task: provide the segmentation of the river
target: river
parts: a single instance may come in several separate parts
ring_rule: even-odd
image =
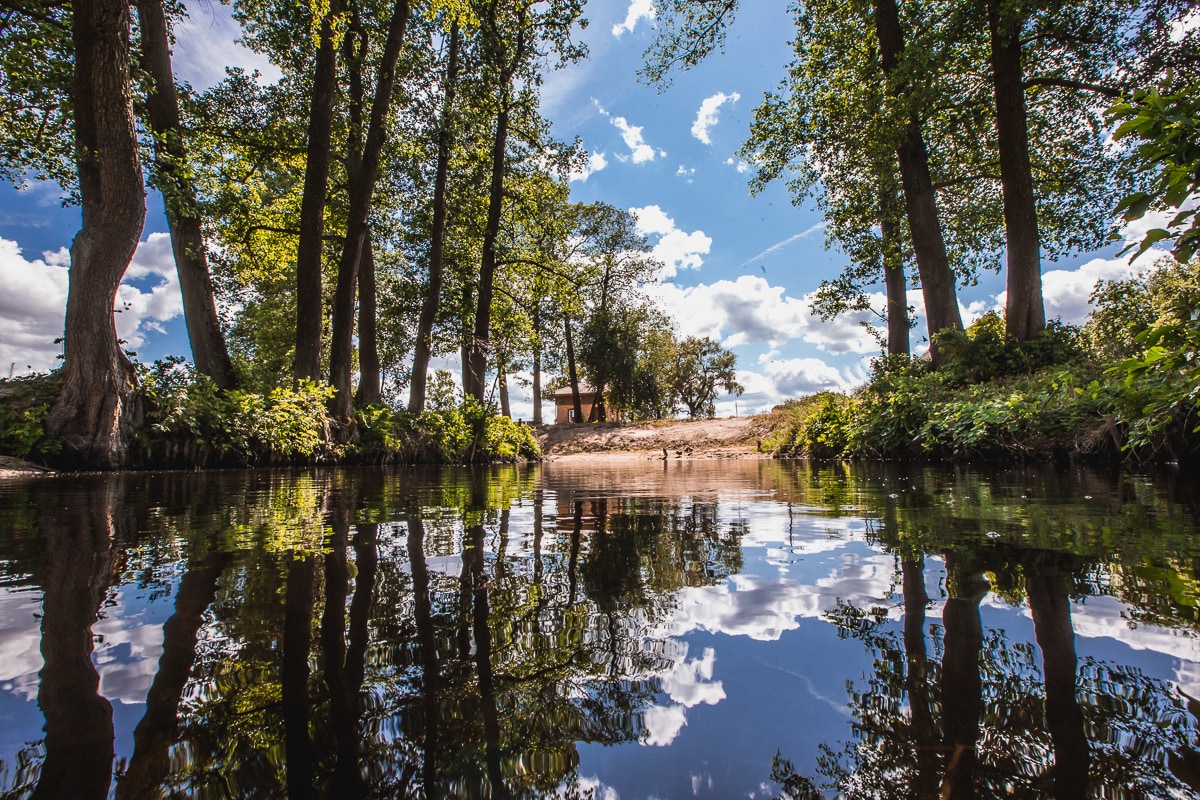
[[[1147,476],[1034,467],[990,472],[911,465],[805,465],[762,460],[577,461],[520,467],[439,470],[169,473],[40,478],[0,484],[0,798],[594,797],[599,800],[792,797],[1188,797],[1200,792],[1200,492],[1179,474]]]

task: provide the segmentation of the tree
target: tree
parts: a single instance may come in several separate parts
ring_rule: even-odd
[[[1176,214],[1165,227],[1148,230],[1137,248],[1138,256],[1158,242],[1174,241],[1173,254],[1180,263],[1189,262],[1200,248],[1200,218],[1194,205],[1184,206],[1200,189],[1200,83],[1185,83],[1176,87],[1164,79],[1161,86],[1140,90],[1114,103],[1108,111],[1109,119],[1119,124],[1112,137],[1117,140],[1134,140],[1138,144],[1128,159],[1133,169],[1153,176],[1150,188],[1125,196],[1116,209],[1130,222],[1141,219],[1149,209],[1172,211]]]
[[[337,86],[335,33],[334,27],[341,12],[341,0],[330,0],[319,22],[319,42],[313,66],[313,76],[308,117],[308,129],[303,198],[300,212],[299,233],[296,255],[296,297],[295,350],[293,376],[295,380],[318,380],[321,376],[321,349],[323,320],[322,263],[326,199],[331,155],[333,113]]]
[[[216,310],[213,282],[210,274],[197,199],[197,191],[191,175],[180,116],[178,97],[173,75],[166,17],[161,0],[139,0],[137,7],[141,39],[141,65],[151,80],[146,105],[154,142],[154,183],[162,193],[180,286],[189,341],[197,370],[211,378],[220,389],[231,389],[234,385],[233,368]]]
[[[331,416],[346,423],[351,420],[353,404],[351,381],[352,369],[355,292],[359,283],[359,271],[364,249],[368,244],[368,224],[373,194],[388,133],[388,125],[396,70],[409,16],[408,0],[397,0],[393,9],[376,77],[375,90],[365,142],[352,142],[347,162],[349,205],[349,217],[339,266],[333,312],[333,329],[330,360],[331,383],[335,391],[330,407]]]
[[[534,68],[538,61],[552,53],[557,55],[559,64],[565,64],[585,56],[586,48],[571,41],[571,29],[582,13],[582,0],[556,0],[544,5],[522,0],[510,0],[492,0],[482,5],[479,15],[485,66],[491,71],[495,87],[495,130],[492,142],[487,215],[484,229],[472,335],[465,345],[464,391],[482,401],[484,396],[497,259],[496,246],[504,200],[504,187],[510,120],[519,100],[525,105],[532,105],[536,95],[527,89],[539,81]],[[519,83],[525,83],[526,90],[522,92]]]
[[[745,388],[737,381],[735,354],[709,338],[687,337],[677,345],[675,364],[671,373],[672,387],[676,395],[686,407],[690,418],[715,416],[715,402],[718,388],[740,397]]]
[[[145,214],[144,189],[133,113],[130,77],[130,6],[117,0],[83,0],[73,5],[72,37],[75,59],[75,75],[72,94],[76,156],[83,226],[72,243],[64,345],[63,387],[46,423],[49,433],[63,441],[65,453],[81,466],[116,467],[123,463],[142,410],[136,395],[136,374],[117,339],[113,311],[117,289],[140,240]]]

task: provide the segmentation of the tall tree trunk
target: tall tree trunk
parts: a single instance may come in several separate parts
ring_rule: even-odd
[[[295,380],[318,380],[321,375],[321,349],[323,330],[323,287],[322,264],[324,229],[324,216],[331,152],[333,110],[336,88],[336,54],[334,44],[334,19],[341,11],[341,0],[331,0],[321,24],[318,48],[314,65],[313,86],[310,107],[305,179],[300,214],[300,232],[297,250],[296,333],[293,371]]]
[[[356,395],[356,402],[361,406],[382,404],[381,366],[378,347],[376,263],[374,257],[372,237],[369,230],[363,246],[359,275],[359,316],[358,329],[359,351],[359,385]]]
[[[1084,720],[1076,694],[1077,662],[1068,593],[1069,574],[1056,568],[1039,565],[1026,569],[1027,598],[1033,620],[1035,636],[1042,653],[1046,700],[1046,719],[1054,749],[1053,783],[1055,800],[1071,800],[1088,797],[1089,749]]]
[[[135,428],[141,421],[141,403],[136,393],[136,373],[118,343],[113,311],[117,289],[138,245],[145,217],[145,196],[133,115],[130,82],[130,16],[128,4],[115,0],[81,0],[74,4],[72,31],[75,59],[73,92],[76,150],[83,226],[72,243],[65,327],[63,386],[47,421],[48,432],[63,442],[63,459],[77,466],[116,467],[124,463]]]
[[[511,408],[507,377],[507,372],[506,359],[502,357],[498,362],[498,392],[500,397],[501,415],[511,419]]]
[[[487,219],[484,233],[473,337],[467,346],[467,373],[468,383],[463,390],[483,403],[486,386],[485,381],[490,343],[490,319],[497,257],[496,249],[504,198],[503,189],[513,78],[517,68],[525,58],[525,22],[529,4],[522,3],[517,12],[517,37],[510,62],[505,65],[501,73],[495,134],[493,143]]]
[[[542,342],[542,323],[540,303],[535,300],[532,313],[532,318],[534,333],[532,367],[532,384],[533,402],[532,421],[534,425],[541,425],[543,421],[542,412],[541,356]]]
[[[348,423],[353,412],[352,374],[355,291],[358,283],[358,273],[368,229],[372,197],[377,180],[382,153],[388,134],[388,126],[396,69],[408,21],[409,7],[407,0],[398,0],[395,4],[378,70],[369,126],[361,162],[350,177],[347,231],[340,261],[332,317],[332,336],[330,358],[330,378],[335,394],[329,406],[330,416]]]
[[[574,417],[572,421],[576,423],[582,422],[582,410],[578,375],[572,336],[571,322],[569,317],[564,317],[565,337],[568,365],[568,378],[572,393]]]
[[[905,199],[905,206],[924,297],[930,338],[930,353],[935,365],[942,360],[936,344],[936,334],[944,330],[961,330],[963,326],[957,300],[954,276],[950,268],[937,209],[936,194],[929,171],[928,156],[919,118],[914,112],[909,116],[897,153]],[[904,48],[904,36],[896,0],[874,0],[876,37],[880,48],[882,66],[892,96],[906,100],[910,89],[904,82],[895,82]]]
[[[473,336],[467,347],[467,376],[470,384],[464,387],[465,392],[480,401],[484,401],[486,372],[490,339],[490,316],[493,297],[496,262],[496,242],[499,230],[503,203],[503,186],[508,130],[508,87],[505,87],[500,110],[497,115],[496,130],[493,143],[491,176],[487,219],[485,228]]]
[[[444,94],[439,125],[437,159],[434,188],[428,282],[427,289],[418,323],[410,385],[410,396],[408,410],[412,413],[424,412],[429,363],[432,353],[432,339],[444,276],[444,251],[447,205],[447,188],[450,156],[453,143],[452,114],[457,82],[460,33],[457,21],[451,25]]]
[[[882,261],[887,309],[887,321],[888,333],[887,350],[889,355],[910,355],[910,330],[907,297],[907,285],[904,270],[903,250],[896,218],[891,212],[893,204],[888,197],[882,204],[880,221]]]
[[[1030,160],[1026,109],[1021,61],[1020,25],[1002,7],[1000,0],[988,0],[988,11],[996,118],[996,124],[1007,247],[1007,294],[1005,315],[1007,332],[1021,342],[1031,340],[1046,327],[1041,277],[1040,242]]]
[[[214,288],[208,265],[197,200],[196,187],[188,172],[178,101],[173,74],[167,26],[161,0],[137,0],[142,50],[142,67],[152,79],[147,105],[154,138],[155,176],[163,197],[183,303],[185,323],[196,369],[210,378],[220,389],[232,389],[234,385],[233,369],[216,310]]]

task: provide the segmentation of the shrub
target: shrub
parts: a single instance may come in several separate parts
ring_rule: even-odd
[[[0,379],[0,453],[22,459],[54,454],[61,448],[61,443],[49,440],[46,434],[45,425],[60,385],[56,376],[36,374],[16,378]]]

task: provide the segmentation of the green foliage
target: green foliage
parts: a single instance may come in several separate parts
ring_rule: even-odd
[[[1084,357],[1084,336],[1079,328],[1052,320],[1043,332],[1029,342],[1019,343],[1006,332],[1004,320],[996,312],[988,312],[964,331],[947,330],[936,335],[936,340],[945,361],[939,370],[947,385],[962,386],[992,379],[1030,373],[1046,367],[1078,361]]]
[[[712,418],[715,414],[715,403],[718,387],[729,393],[739,396],[744,392],[744,387],[737,381],[736,368],[736,355],[711,338],[688,337],[676,344],[676,356],[671,375],[671,385],[675,394],[687,408],[690,417],[703,417]]]
[[[325,404],[332,395],[331,387],[311,381],[302,382],[296,389],[278,387],[266,393],[243,391],[221,392],[209,379],[178,358],[158,361],[141,375],[142,390],[149,402],[147,444],[153,453],[156,441],[181,445],[188,455],[204,460],[210,452],[220,461],[230,460],[246,464],[337,455],[325,436]]]
[[[493,410],[469,397],[457,402],[457,389],[447,373],[434,375],[431,410],[418,416],[378,404],[355,410],[357,441],[348,445],[333,445],[326,434],[326,405],[332,393],[331,386],[305,381],[296,389],[276,388],[264,393],[241,391],[222,392],[180,358],[171,357],[142,370],[141,383],[150,408],[143,440],[148,462],[197,464],[222,463],[252,464],[337,459],[345,461],[375,461],[415,463],[456,463],[510,461],[540,458],[540,450],[530,428],[494,414]]]
[[[46,438],[45,424],[59,387],[59,381],[53,376],[36,374],[16,378],[0,379],[0,453],[22,459],[55,454],[61,447],[61,443]]]
[[[1194,207],[1184,208],[1184,203],[1200,189],[1200,84],[1194,83],[1172,86],[1173,80],[1169,75],[1158,86],[1134,92],[1132,97],[1119,99],[1108,111],[1109,121],[1120,123],[1112,137],[1117,140],[1136,138],[1139,142],[1130,159],[1135,170],[1153,174],[1153,181],[1148,190],[1127,195],[1115,208],[1128,222],[1140,219],[1151,208],[1176,211],[1175,215],[1165,228],[1149,229],[1139,245],[1130,245],[1126,250],[1137,247],[1139,255],[1158,242],[1174,241],[1173,255],[1182,262],[1189,261],[1200,247],[1200,217]]]
[[[764,440],[762,447],[783,456],[805,456],[817,459],[837,458],[846,455],[851,441],[855,401],[846,395],[833,392],[822,392],[815,395],[786,403],[779,409],[787,415],[787,422]]]
[[[1143,450],[1148,456],[1169,455],[1177,457],[1200,449],[1196,434],[1200,434],[1200,421],[1197,411],[1200,404],[1200,308],[1188,320],[1157,325],[1137,335],[1136,341],[1145,348],[1140,355],[1120,361],[1107,370],[1106,375],[1120,379],[1123,391],[1115,392],[1114,410],[1128,425],[1126,447]],[[1093,391],[1098,396],[1103,393],[1098,384]]]

